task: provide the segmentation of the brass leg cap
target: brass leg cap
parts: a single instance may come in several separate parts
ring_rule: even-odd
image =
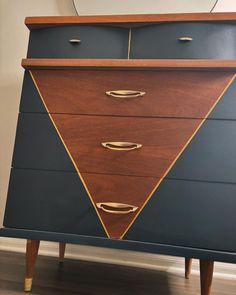
[[[32,280],[34,279],[30,278],[25,278],[24,287],[24,291],[26,292],[30,292],[32,288]]]

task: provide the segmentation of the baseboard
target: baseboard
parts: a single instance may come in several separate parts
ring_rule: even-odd
[[[87,246],[68,244],[66,248],[66,258],[105,263],[150,269],[161,270],[169,273],[184,274],[184,260],[183,258],[168,256],[129,251]],[[217,262],[215,265],[214,277],[226,279],[236,279],[236,264],[222,263]],[[8,238],[0,238],[0,250],[25,253],[25,240]],[[58,257],[58,243],[48,242],[41,242],[39,254],[41,255]],[[198,260],[193,260],[192,274],[199,274]]]

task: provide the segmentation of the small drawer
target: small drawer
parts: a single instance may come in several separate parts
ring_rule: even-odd
[[[114,58],[118,59],[127,58],[128,50],[128,31],[127,29],[110,26],[100,26],[78,25],[71,26],[62,26],[31,30],[27,57],[32,58]]]
[[[53,114],[52,117],[57,128],[66,146],[64,147],[56,131],[47,114],[21,114],[19,119],[13,163],[13,167],[24,168],[59,170],[75,171],[69,157],[66,152],[67,148],[80,172],[141,176],[154,177],[162,177],[165,172],[183,147],[200,122],[200,120],[194,119],[162,119],[100,116],[64,115]]]
[[[234,24],[215,22],[183,22],[181,23],[170,23],[145,26],[133,29],[132,33],[131,52],[130,57],[135,59],[149,59],[153,58],[176,59],[180,58],[185,59],[236,59],[236,45],[235,41],[236,25]]]
[[[175,117],[204,118],[214,103],[228,84],[233,75],[232,73],[222,72],[206,72],[156,71],[113,71],[99,70],[95,71],[87,70],[82,71],[76,70],[71,71],[63,70],[34,70],[32,73],[49,112],[54,113],[101,115],[136,116],[165,117]],[[26,74],[22,95],[21,106],[21,112],[42,112],[42,103],[31,78]],[[31,89],[35,89],[34,93]]]

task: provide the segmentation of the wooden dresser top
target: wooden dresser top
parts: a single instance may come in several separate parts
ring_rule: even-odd
[[[26,17],[25,22],[26,26],[30,29],[40,28],[49,26],[78,24],[109,23],[123,24],[128,23],[157,23],[170,22],[193,21],[219,21],[236,22],[236,12],[227,12],[225,13],[194,13],[172,14],[159,14],[119,15],[88,16],[46,16]]]

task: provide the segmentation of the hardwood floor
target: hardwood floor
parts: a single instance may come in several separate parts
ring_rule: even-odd
[[[39,256],[36,265],[32,290],[31,295],[105,295],[162,295],[200,295],[200,287],[199,276],[192,275],[188,281],[184,277],[184,269],[182,274],[171,274],[164,272],[153,270],[105,264],[66,259],[63,265],[59,266],[58,259],[51,257]],[[14,295],[25,294],[23,291],[23,285],[25,270],[25,258],[23,254],[0,251],[0,295]],[[236,281],[213,279],[212,295],[236,295]]]

